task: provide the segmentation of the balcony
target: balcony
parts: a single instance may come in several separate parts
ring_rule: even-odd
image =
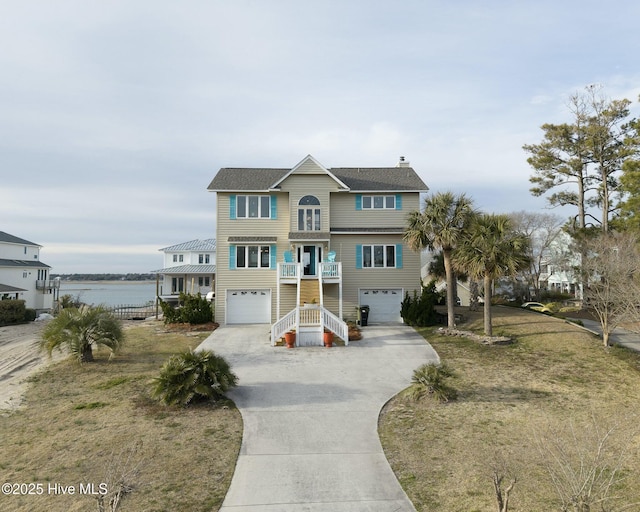
[[[302,276],[302,267],[300,263],[286,262],[282,263],[278,263],[278,277],[280,282],[286,284],[297,284],[299,277],[310,278],[317,278],[321,277],[323,283],[339,283],[341,280],[341,275],[342,271],[341,262],[323,262],[318,264],[318,274],[314,275],[306,275]]]
[[[39,290],[48,291],[61,288],[60,287],[60,280],[56,279],[54,280],[37,280],[36,283],[36,289]]]

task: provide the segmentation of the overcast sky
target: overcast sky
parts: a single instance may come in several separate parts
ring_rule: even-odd
[[[361,0],[93,1],[3,1],[0,17],[0,230],[42,244],[41,259],[57,272],[147,272],[162,267],[161,247],[215,236],[215,196],[205,189],[220,167],[292,167],[310,153],[325,166],[394,166],[403,154],[433,191],[466,192],[486,212],[540,211],[547,203],[529,193],[531,171],[521,145],[541,142],[540,124],[571,121],[567,106],[569,96],[597,82],[607,97],[632,99],[636,117],[640,91],[639,46],[640,3],[636,0],[590,1]]]

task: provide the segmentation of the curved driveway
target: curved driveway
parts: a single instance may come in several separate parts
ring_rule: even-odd
[[[366,327],[363,331],[364,339],[345,347],[307,347],[290,350],[269,345],[269,325],[254,326],[229,326],[219,328],[197,348],[210,349],[227,358],[239,378],[239,386],[227,394],[241,410],[244,423],[243,441],[232,482],[221,509],[222,512],[361,512],[415,512],[414,508],[397,481],[384,455],[377,433],[379,410],[395,394],[409,385],[413,370],[425,362],[438,360],[438,356],[429,344],[411,328],[402,325]]]

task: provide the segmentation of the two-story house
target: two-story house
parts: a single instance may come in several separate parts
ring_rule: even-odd
[[[395,167],[371,168],[326,168],[310,155],[292,168],[221,168],[207,189],[217,194],[217,236],[218,258],[216,281],[216,321],[227,324],[272,323],[272,341],[293,326],[299,331],[298,344],[321,344],[315,333],[328,327],[344,339],[344,319],[356,320],[360,306],[369,305],[369,323],[400,322],[400,304],[406,291],[420,290],[420,255],[409,250],[402,240],[407,213],[419,208],[420,193],[429,189],[403,158]]]
[[[47,311],[51,310],[59,292],[60,280],[50,280],[50,273],[51,267],[40,261],[40,252],[41,246],[37,244],[2,231],[0,231],[0,299],[17,299],[24,300],[26,307],[39,311]]]
[[[198,239],[159,249],[164,253],[164,268],[154,271],[158,280],[159,297],[166,301],[177,301],[180,293],[208,295],[213,291],[214,287],[216,268],[216,239],[210,239],[200,240]]]

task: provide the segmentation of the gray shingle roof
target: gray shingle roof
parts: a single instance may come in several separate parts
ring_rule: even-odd
[[[329,170],[353,191],[426,191],[429,189],[412,167],[387,167],[383,168],[333,168]]]
[[[171,251],[169,252],[178,251],[193,251],[197,250],[208,251],[216,251],[216,239],[212,239],[200,240],[198,239],[194,240],[159,249],[161,251]]]
[[[248,168],[221,168],[208,186],[208,190],[213,191],[232,191],[236,190],[247,191],[265,191],[270,189],[272,185],[285,175],[290,169],[249,168]]]
[[[411,167],[383,167],[379,168],[333,168],[328,170],[348,186],[351,191],[427,191],[428,187]],[[208,186],[209,191],[266,191],[272,189],[274,184],[284,177],[292,169],[242,168],[221,168]]]
[[[17,244],[26,245],[36,246],[40,247],[40,245],[15,236],[0,230],[0,242],[13,243]]]

